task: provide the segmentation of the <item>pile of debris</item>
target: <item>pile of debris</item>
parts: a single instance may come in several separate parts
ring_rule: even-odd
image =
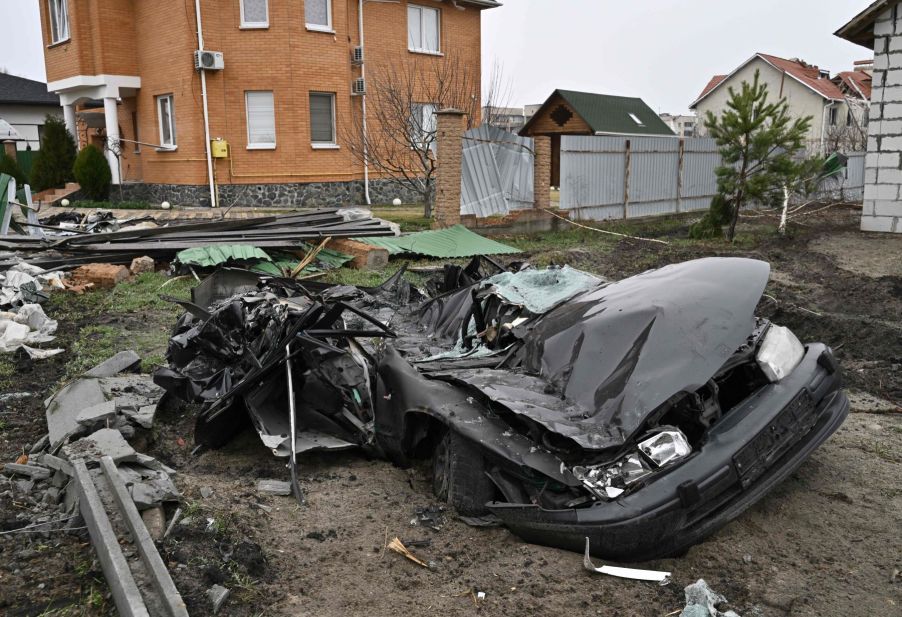
[[[97,226],[104,221],[97,221],[88,227],[39,224],[46,237],[10,235],[0,238],[0,248],[30,254],[28,262],[44,268],[68,268],[87,263],[129,264],[136,257],[148,256],[157,261],[170,261],[179,251],[200,247],[241,244],[248,245],[261,249],[302,250],[306,241],[330,238],[361,238],[373,236],[393,236],[399,233],[396,225],[372,217],[368,211],[328,208],[289,214],[243,219],[227,219],[201,222],[169,221],[165,226],[142,217],[142,224]],[[0,262],[0,268],[14,261]]]
[[[140,510],[158,509],[152,516],[162,515],[163,504],[179,501],[179,494],[171,478],[175,471],[150,456],[137,452],[128,442],[139,431],[150,429],[163,391],[145,375],[127,373],[140,367],[140,358],[131,350],[115,355],[64,387],[44,402],[49,433],[27,448],[16,462],[3,465],[2,471],[12,495],[18,502],[29,504],[32,508],[18,512],[18,519],[37,526],[57,524],[63,521],[70,527],[79,526],[78,493],[75,485],[73,464],[79,460],[91,467],[107,455],[115,462],[133,501]]]

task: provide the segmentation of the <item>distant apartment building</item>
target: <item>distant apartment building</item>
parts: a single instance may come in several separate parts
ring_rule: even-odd
[[[751,83],[757,70],[761,82],[767,85],[771,101],[785,99],[789,106],[791,116],[797,118],[811,116],[813,120],[806,140],[810,151],[862,150],[866,142],[868,116],[867,111],[871,77],[865,64],[855,66],[853,71],[843,72],[832,78],[829,71],[799,59],[786,59],[762,53],[757,53],[730,73],[712,77],[697,98],[690,106],[698,115],[697,134],[704,134],[704,119],[709,111],[718,117],[726,107],[730,88],[738,89],[743,82]]]
[[[514,107],[484,106],[482,109],[482,116],[483,122],[487,123],[510,132],[517,133],[526,124],[527,118],[524,113],[524,108]]]
[[[680,137],[689,138],[696,136],[697,123],[698,119],[693,115],[677,115],[664,113],[659,116],[670,128],[674,133]]]
[[[106,147],[115,184],[121,184],[126,198],[201,204],[238,202],[262,205],[336,205],[363,201],[365,175],[372,177],[369,187],[374,202],[390,201],[399,191],[350,153],[348,127],[360,123],[376,72],[404,75],[412,71],[427,81],[443,63],[455,62],[472,70],[475,83],[480,84],[481,12],[499,5],[495,0],[401,0],[393,3],[358,0],[182,0],[43,0],[40,4],[49,90],[60,97],[67,126],[83,145],[90,142]],[[434,102],[418,99],[409,112],[421,127],[433,126]],[[410,123],[399,120],[395,127],[368,126],[369,131],[408,131]]]

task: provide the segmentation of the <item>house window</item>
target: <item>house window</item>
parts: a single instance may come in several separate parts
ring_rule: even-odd
[[[68,16],[67,0],[48,0],[51,37],[51,43],[53,44],[65,41],[70,38]]]
[[[304,0],[305,8],[305,20],[307,29],[321,31],[332,32],[332,0]]]
[[[436,105],[429,103],[414,103],[411,108],[410,129],[410,141],[420,147],[427,146],[434,151],[435,145],[435,135],[437,128]]]
[[[644,124],[636,115],[632,113],[628,113],[629,117],[639,126],[644,126]]]
[[[268,17],[268,0],[240,0],[241,28],[265,28],[269,26]]]
[[[177,145],[176,136],[175,116],[173,96],[172,94],[163,95],[156,97],[159,122],[160,138],[160,145],[162,149],[175,149]]]
[[[430,53],[440,53],[440,11],[437,9],[408,4],[408,45],[410,51]]]
[[[310,93],[310,111],[311,141],[314,148],[337,148],[335,125],[335,95],[331,93]]]
[[[835,106],[830,108],[829,113],[829,126],[836,126],[838,121],[838,110]]]
[[[276,135],[273,91],[247,91],[246,96],[246,111],[248,142],[248,149],[273,149],[276,145]]]

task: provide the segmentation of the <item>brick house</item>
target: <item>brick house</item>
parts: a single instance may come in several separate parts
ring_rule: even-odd
[[[48,89],[60,96],[67,125],[81,143],[113,144],[107,153],[116,185],[121,183],[125,198],[210,205],[212,191],[218,204],[332,205],[364,202],[364,165],[343,142],[344,129],[363,113],[366,89],[360,79],[377,68],[401,71],[454,60],[478,73],[481,59],[481,11],[500,5],[496,0],[405,0],[390,3],[361,0],[167,0],[40,0]],[[366,186],[374,204],[408,196],[374,174]],[[222,56],[205,56],[212,69],[195,69],[197,49],[219,51]]]
[[[861,230],[902,233],[902,9],[896,0],[878,0],[837,31],[835,35],[873,50],[874,54],[870,118],[865,166],[865,183]]]

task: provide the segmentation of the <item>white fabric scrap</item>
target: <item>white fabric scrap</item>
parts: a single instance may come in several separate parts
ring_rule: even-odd
[[[32,359],[43,359],[61,353],[64,349],[37,349],[32,346],[53,341],[58,327],[58,322],[49,318],[39,304],[25,304],[15,312],[0,312],[0,352],[13,352],[23,347]]]
[[[669,572],[646,570],[609,566],[605,565],[597,568],[590,559],[590,541],[587,536],[586,541],[584,559],[584,568],[589,571],[621,578],[657,582],[665,585],[669,582],[671,573]]]

